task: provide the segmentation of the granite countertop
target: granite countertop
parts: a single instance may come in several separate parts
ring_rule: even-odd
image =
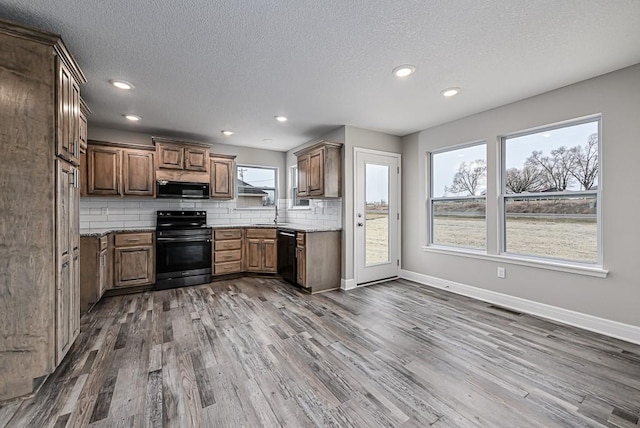
[[[342,231],[342,228],[338,227],[311,225],[305,225],[293,223],[281,223],[277,225],[264,223],[266,224],[230,224],[214,225],[208,226],[214,229],[247,228],[273,228],[277,227],[278,229],[296,231],[307,232],[309,233],[316,232]],[[100,237],[110,233],[130,233],[155,232],[155,228],[143,228],[121,229],[116,229],[92,230],[90,231],[80,230],[80,236],[85,237]]]
[[[92,231],[80,230],[80,237],[100,237],[106,235],[110,233],[134,233],[151,232],[155,232],[155,228],[134,228],[130,229],[106,229],[102,230]]]

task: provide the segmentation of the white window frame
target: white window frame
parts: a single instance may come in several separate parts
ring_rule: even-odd
[[[549,263],[556,263],[568,266],[602,269],[603,265],[602,236],[602,200],[601,196],[602,182],[602,120],[601,115],[593,115],[565,121],[500,136],[499,141],[500,145],[499,156],[500,160],[498,209],[499,223],[498,227],[499,235],[499,254],[503,256],[512,257],[526,261]],[[506,192],[506,140],[512,138],[559,129],[592,122],[597,122],[598,134],[598,186],[597,190],[577,191],[568,191],[520,194],[510,194]],[[506,200],[511,199],[542,199],[550,197],[592,196],[596,195],[597,248],[598,255],[596,263],[588,263],[565,259],[508,252],[506,246],[507,241],[506,230]]]
[[[290,166],[290,181],[291,185],[290,194],[290,199],[291,201],[289,205],[289,209],[294,210],[310,210],[311,208],[309,203],[306,205],[300,205],[296,204],[297,199],[298,201],[303,200],[298,198],[297,197],[297,186],[295,187],[293,186],[294,180],[294,176],[297,183],[297,165]],[[304,199],[308,202],[308,199]]]
[[[235,173],[234,183],[236,192],[236,210],[272,210],[278,206],[279,182],[279,167],[261,165],[243,164],[236,164]],[[273,187],[266,186],[260,187],[254,186],[255,188],[263,190],[274,190],[274,205],[270,206],[243,207],[239,207],[237,200],[238,198],[242,197],[239,191],[238,186],[238,170],[243,167],[258,169],[262,169],[273,170],[275,175],[274,179],[275,186]]]
[[[468,143],[452,146],[437,150],[431,151],[427,153],[428,170],[428,187],[427,210],[428,215],[427,236],[427,248],[444,249],[454,251],[468,252],[474,254],[486,254],[488,241],[487,237],[485,237],[485,247],[484,249],[433,243],[434,234],[434,219],[433,210],[434,202],[441,201],[485,200],[485,234],[488,230],[486,209],[487,201],[486,193],[484,196],[466,196],[444,197],[434,197],[433,181],[433,155],[481,145],[485,145],[485,161],[488,160],[487,144],[486,140],[479,140]]]

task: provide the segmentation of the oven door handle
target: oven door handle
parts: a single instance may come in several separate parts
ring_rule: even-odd
[[[185,226],[202,226],[202,224],[197,222],[192,222],[188,223],[160,223],[160,226],[163,227]]]
[[[158,239],[157,237],[157,242],[208,242],[212,242],[212,238],[173,238],[159,237]]]

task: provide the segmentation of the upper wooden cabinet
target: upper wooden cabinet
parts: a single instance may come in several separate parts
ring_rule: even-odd
[[[295,153],[297,158],[298,174],[298,197],[303,198],[335,198],[341,196],[341,163],[342,156],[341,152],[342,144],[323,141]]]
[[[235,156],[212,155],[210,158],[210,197],[216,199],[233,199],[234,195],[234,162]]]
[[[80,151],[80,91],[78,82],[72,71],[72,68],[63,61],[60,57],[56,57],[57,73],[56,91],[57,99],[57,112],[56,116],[57,128],[56,155],[76,165],[79,165]]]
[[[209,146],[190,142],[186,142],[156,137],[151,137],[156,149],[157,156],[156,169],[156,179],[161,180],[195,182],[209,182]]]
[[[79,141],[80,151],[86,151],[87,147],[88,135],[88,118],[90,111],[84,100],[80,97],[79,129]]]
[[[87,195],[104,196],[110,195],[115,196],[154,196],[155,192],[154,163],[154,151],[152,146],[147,149],[137,146],[131,149],[129,145],[90,141],[87,151]]]
[[[154,180],[154,152],[145,150],[123,149],[122,153],[123,159],[123,168],[122,172],[123,186],[123,195],[153,196],[155,191]]]

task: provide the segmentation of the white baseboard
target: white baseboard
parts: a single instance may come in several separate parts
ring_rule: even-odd
[[[346,291],[351,290],[356,288],[356,286],[355,279],[346,279],[342,278],[341,280],[341,284],[340,288]]]
[[[469,297],[508,308],[584,329],[636,344],[640,344],[640,327],[627,324],[541,303],[504,294],[467,285],[402,269],[399,277],[432,287]]]

